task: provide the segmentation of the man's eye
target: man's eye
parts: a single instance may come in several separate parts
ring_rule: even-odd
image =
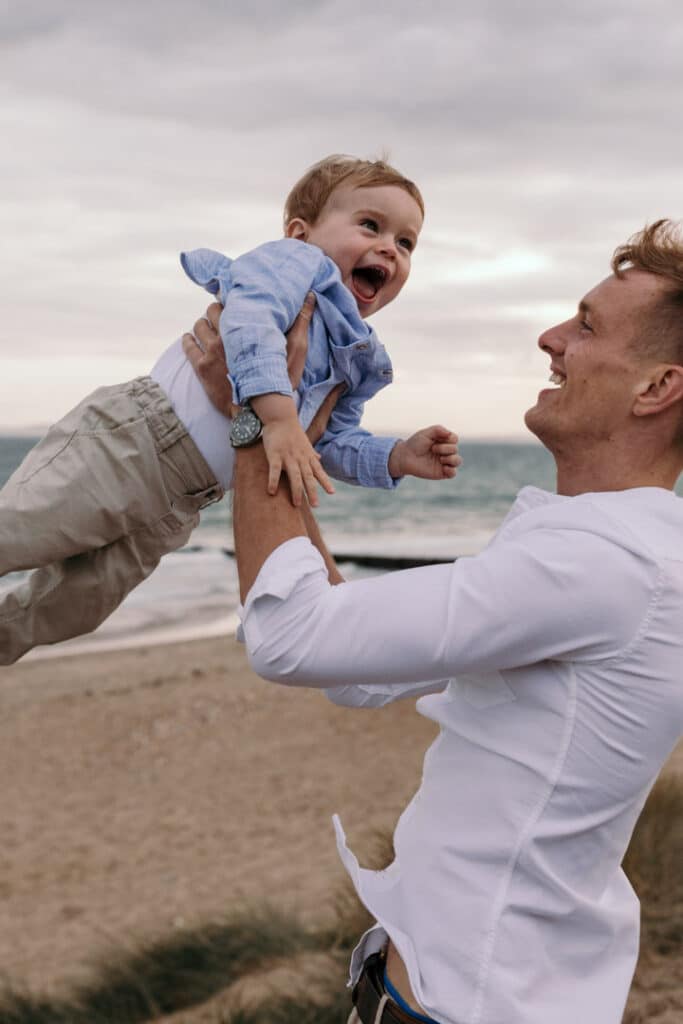
[[[409,252],[412,252],[414,248],[414,244],[412,240],[408,238],[401,238],[398,240],[398,244]]]
[[[594,332],[592,327],[587,320],[584,319],[580,321],[580,326],[582,330],[590,331],[590,333]]]
[[[371,218],[364,218],[361,222],[361,226],[366,227],[375,232],[379,230],[377,221]]]

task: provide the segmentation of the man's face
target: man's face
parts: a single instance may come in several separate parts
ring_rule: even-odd
[[[306,225],[304,240],[320,247],[339,267],[343,283],[354,294],[361,317],[366,318],[392,301],[398,294],[408,278],[412,255],[422,226],[422,214],[416,201],[402,188],[393,185],[366,187],[341,186],[333,192],[314,226]]]
[[[610,441],[617,437],[631,420],[634,401],[644,380],[648,361],[638,350],[638,337],[645,329],[654,304],[663,297],[666,285],[662,278],[646,272],[630,269],[620,278],[610,276],[595,287],[582,299],[574,317],[542,333],[538,344],[550,357],[551,382],[556,386],[540,391],[536,405],[525,414],[526,425],[553,452],[570,445]]]

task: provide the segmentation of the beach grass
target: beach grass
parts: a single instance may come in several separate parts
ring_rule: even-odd
[[[346,981],[349,950],[372,921],[348,881],[334,895],[334,913],[319,927],[307,927],[294,915],[266,906],[248,908],[229,920],[180,931],[128,954],[111,957],[94,972],[91,982],[65,996],[49,997],[6,986],[0,996],[1,1024],[140,1024],[161,1019],[178,1024],[343,1024],[351,1006]],[[623,1024],[679,1024],[683,1017],[683,778],[672,774],[657,781],[638,822],[623,865],[642,902],[641,955]],[[389,835],[376,835],[369,840],[363,859],[368,866],[382,868],[394,858]]]

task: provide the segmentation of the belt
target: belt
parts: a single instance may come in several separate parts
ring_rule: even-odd
[[[390,998],[384,987],[383,979],[384,965],[384,956],[379,952],[368,957],[364,964],[362,972],[352,994],[352,999],[362,1024],[416,1024],[415,1017],[407,1013]]]

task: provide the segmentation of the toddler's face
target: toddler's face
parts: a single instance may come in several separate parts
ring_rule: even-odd
[[[341,186],[332,193],[315,225],[311,225],[297,217],[288,226],[286,234],[319,246],[339,267],[343,283],[354,294],[362,318],[367,317],[389,303],[398,295],[410,272],[411,255],[416,245],[422,225],[422,214],[416,201],[398,185],[363,187]]]

